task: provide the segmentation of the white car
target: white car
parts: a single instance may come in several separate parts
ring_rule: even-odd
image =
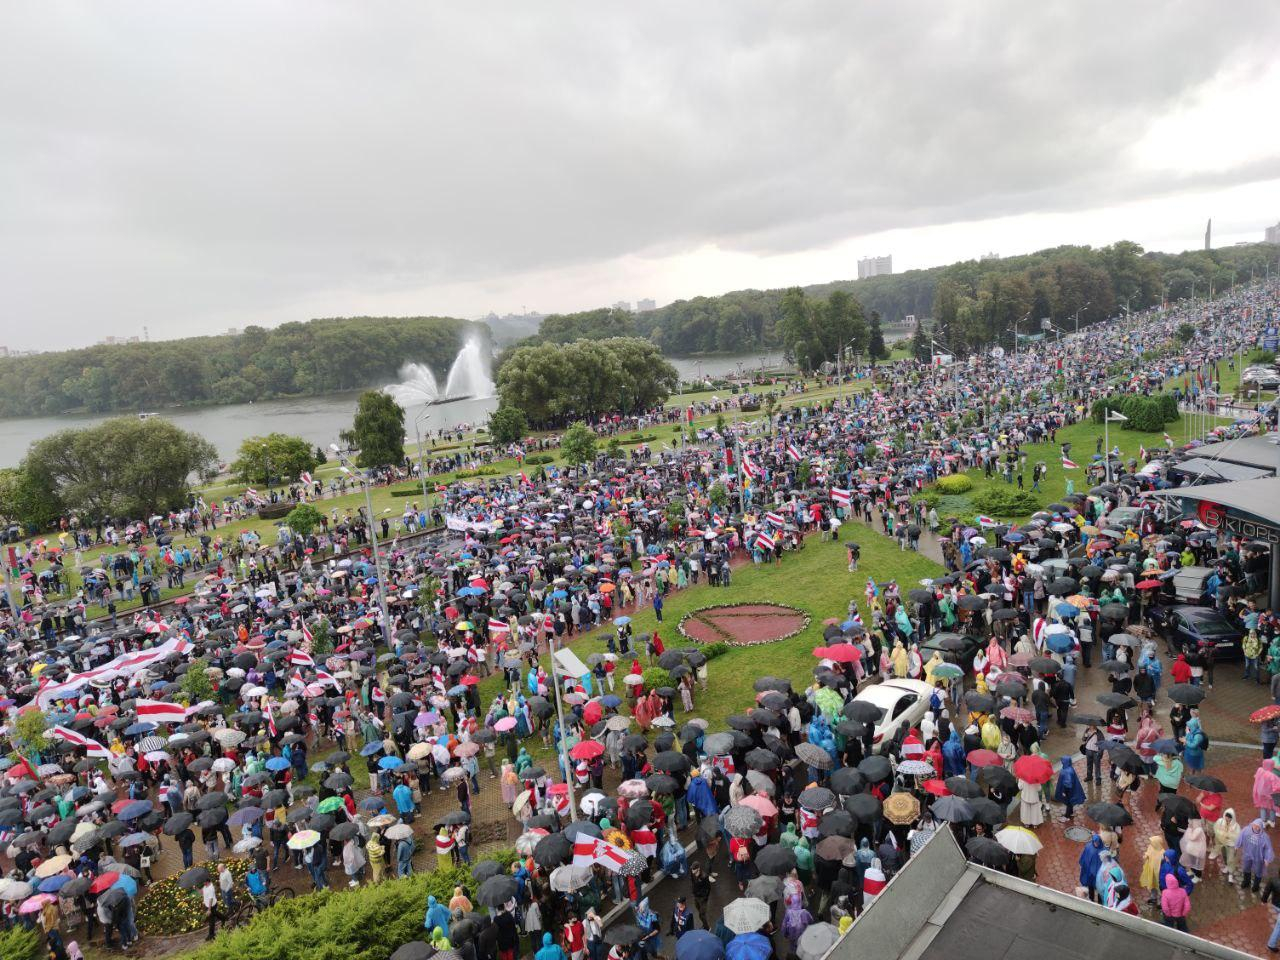
[[[855,700],[871,703],[882,710],[883,716],[875,725],[873,739],[873,751],[879,753],[884,742],[892,739],[900,727],[905,724],[907,729],[918,726],[928,710],[932,692],[930,685],[923,681],[910,679],[889,679],[880,683],[867,686],[856,695]]]

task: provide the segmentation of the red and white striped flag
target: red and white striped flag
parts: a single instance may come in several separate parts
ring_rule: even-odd
[[[303,649],[309,654],[313,647],[314,641],[313,635],[306,625],[305,620],[299,620],[299,627],[303,641]]]
[[[1065,456],[1064,455],[1061,459],[1062,468],[1067,469],[1076,469],[1079,467],[1076,463]]]
[[[327,671],[323,669],[317,668],[316,672],[317,682],[333,686],[336,689],[341,689],[338,681]]]
[[[313,476],[308,472],[303,471],[300,475],[300,481],[307,486],[313,486]]]
[[[985,515],[977,515],[976,520],[980,527],[993,527],[998,525],[998,521],[995,519]]]
[[[588,867],[598,864],[615,873],[619,872],[621,868],[631,857],[630,852],[625,849],[600,838],[592,838],[588,836],[580,836],[574,843],[574,851],[573,866]]]
[[[761,549],[770,551],[774,549],[776,545],[774,538],[762,531],[756,534],[756,543]]]
[[[798,462],[802,461],[804,458],[799,449],[794,444],[788,443],[786,449],[787,454],[793,461]]]
[[[270,700],[268,698],[266,705],[265,714],[268,724],[269,733],[273,737],[277,736],[278,732],[274,718],[274,714]]]
[[[785,519],[782,514],[775,512],[769,512],[765,514],[765,520],[779,527],[785,526]]]
[[[315,666],[315,661],[309,654],[299,649],[292,649],[288,655],[288,663],[297,666]]]
[[[757,479],[761,476],[762,472],[760,468],[754,461],[749,454],[744,453],[742,459],[742,467],[744,475],[751,480]]]
[[[488,622],[488,629],[491,636],[506,636],[510,634],[511,630],[510,626],[506,621],[491,617]]]
[[[158,724],[165,723],[184,723],[186,719],[185,708],[180,704],[168,702],[143,699],[137,699],[136,704],[136,712],[139,720]]]
[[[105,759],[111,756],[109,749],[99,742],[64,726],[54,726],[49,729],[47,736],[65,741],[85,750],[89,757]]]
[[[836,488],[830,488],[830,494],[833,500],[838,504],[842,506],[848,506],[851,500],[851,493],[848,489]]]

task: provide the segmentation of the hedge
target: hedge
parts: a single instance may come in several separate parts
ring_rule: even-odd
[[[467,868],[448,866],[430,872],[342,891],[329,890],[285,900],[255,916],[247,925],[218,935],[214,941],[186,955],[188,960],[386,960],[403,943],[424,938],[423,919],[429,894],[447,905],[455,886],[461,886],[472,899],[478,887]]]
[[[651,691],[659,687],[668,686],[675,686],[667,670],[659,667],[651,667],[644,670],[642,676],[644,689]]]
[[[983,491],[972,498],[973,505],[983,514],[1006,517],[1018,516],[1032,513],[1042,506],[1040,498],[1032,492],[1009,487],[993,487]]]
[[[1161,432],[1166,424],[1180,419],[1177,404],[1171,393],[1163,393],[1151,396],[1136,394],[1126,394],[1112,395],[1095,402],[1091,410],[1092,423],[1099,425],[1103,424],[1105,411],[1118,412],[1128,419],[1116,425],[1123,429],[1150,432]]]
[[[40,960],[44,955],[41,945],[41,936],[34,930],[30,930],[19,926],[6,931],[0,932],[0,960]]]
[[[954,474],[939,478],[935,485],[938,491],[945,495],[957,495],[969,492],[975,487],[971,478],[963,474]]]

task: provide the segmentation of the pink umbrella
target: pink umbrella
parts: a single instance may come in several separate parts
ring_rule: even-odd
[[[57,898],[50,894],[42,893],[33,896],[24,901],[20,907],[18,912],[21,914],[32,914],[40,911],[46,903],[54,902]]]
[[[649,793],[648,788],[643,780],[635,779],[622,782],[618,788],[618,792],[619,796],[629,799],[641,799],[647,797]]]
[[[741,806],[746,806],[755,810],[763,817],[770,817],[776,815],[778,810],[774,803],[766,796],[759,794],[753,794],[743,798],[740,802]]]
[[[494,725],[494,729],[498,732],[506,732],[515,728],[517,722],[515,718],[510,716],[499,719]]]

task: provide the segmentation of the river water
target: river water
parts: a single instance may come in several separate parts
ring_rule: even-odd
[[[233,460],[241,442],[248,436],[277,432],[298,436],[326,448],[338,439],[338,432],[351,426],[359,390],[304,398],[262,401],[255,403],[155,411],[183,429],[199,433],[214,445],[223,461]],[[16,466],[31,443],[61,429],[94,425],[109,415],[85,415],[0,419],[0,467]],[[406,406],[406,434],[411,443],[415,438],[414,423],[419,418],[424,437],[430,432],[461,426],[469,427],[482,425],[497,402],[495,397],[473,398],[429,406]],[[746,356],[715,356],[698,359],[671,359],[683,378],[708,377],[737,373],[740,368],[748,373],[760,369],[762,354]],[[784,362],[778,354],[763,354],[765,369],[775,369]]]

